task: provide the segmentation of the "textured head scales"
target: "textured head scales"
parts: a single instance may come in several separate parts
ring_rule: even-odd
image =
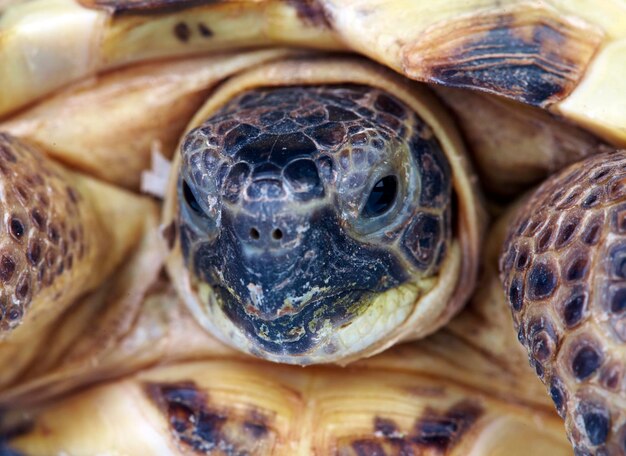
[[[384,292],[411,281],[436,274],[450,236],[451,172],[435,137],[419,118],[400,102],[382,91],[362,86],[323,86],[257,89],[237,97],[188,135],[182,149],[183,160],[179,187],[182,252],[200,284],[210,285],[215,300],[206,304],[219,307],[234,326],[258,349],[272,353],[299,356],[321,348],[333,354],[354,343],[337,341],[331,334],[338,326],[346,327],[371,310],[371,303]],[[386,319],[385,310],[369,320]],[[369,325],[384,325],[388,323],[372,321]]]

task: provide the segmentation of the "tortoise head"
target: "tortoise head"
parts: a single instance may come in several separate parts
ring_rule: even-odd
[[[253,354],[278,361],[304,364],[342,358],[380,341],[410,316],[418,293],[431,287],[451,240],[451,170],[440,145],[428,126],[402,102],[378,89],[358,85],[256,88],[232,99],[184,139],[178,187],[180,242],[185,264],[199,293],[201,302],[221,338]]]

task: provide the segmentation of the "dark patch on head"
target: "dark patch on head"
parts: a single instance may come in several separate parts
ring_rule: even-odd
[[[440,218],[428,213],[418,213],[411,223],[410,227],[406,230],[402,240],[402,246],[419,269],[427,270],[432,267],[434,262],[438,257],[440,251],[445,248],[446,237]]]
[[[284,171],[284,175],[286,182],[290,185],[296,196],[300,199],[306,200],[323,196],[324,192],[324,188],[320,179],[315,162],[310,159],[298,159],[288,164]]]
[[[614,233],[619,234],[626,234],[626,203],[623,203],[611,208],[611,229]]]
[[[239,198],[245,182],[250,174],[250,168],[248,164],[243,162],[239,162],[230,169],[222,184],[222,191],[224,198],[234,204]]]
[[[396,100],[390,97],[385,94],[381,94],[383,95],[378,96],[374,106],[378,109],[382,111],[392,115],[398,118],[405,118],[408,114],[405,108],[399,104]]]
[[[580,222],[580,218],[574,217],[573,218],[569,218],[564,222],[559,230],[555,243],[555,247],[559,250],[569,244],[572,239],[577,228]]]
[[[449,202],[452,182],[451,170],[437,138],[433,136],[427,139],[416,133],[413,137],[411,143],[411,150],[418,164],[420,170],[421,186],[420,205],[438,208],[442,207]]]
[[[345,141],[346,135],[346,131],[345,127],[342,123],[334,122],[329,122],[313,127],[307,130],[307,132],[313,140],[322,146],[327,147],[333,147]]]
[[[579,256],[572,261],[567,267],[565,275],[565,279],[570,282],[579,280],[584,278],[588,271],[588,259],[584,256]]]
[[[526,245],[524,245],[520,247],[517,258],[516,264],[516,268],[519,270],[524,270],[529,264],[530,254]]]
[[[451,22],[421,38],[414,44],[407,47],[404,52],[404,65],[408,74],[414,78],[453,87],[471,88],[501,95],[536,106],[546,106],[568,96],[584,74],[588,64],[602,40],[602,35],[594,30],[572,24],[542,8],[537,8],[533,15],[528,11],[523,20],[512,13],[474,16]]]

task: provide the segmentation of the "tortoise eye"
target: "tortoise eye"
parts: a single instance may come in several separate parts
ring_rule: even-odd
[[[397,177],[390,175],[384,177],[377,181],[371,191],[362,213],[363,217],[370,218],[376,217],[384,214],[390,210],[394,203],[398,192],[397,185]]]
[[[183,196],[185,201],[190,208],[195,212],[200,215],[204,214],[203,210],[199,204],[193,192],[186,181],[184,179],[182,183]]]

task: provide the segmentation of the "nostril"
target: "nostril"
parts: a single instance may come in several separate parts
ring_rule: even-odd
[[[258,240],[260,238],[260,234],[258,230],[255,228],[251,228],[249,233],[251,238],[254,240]]]
[[[273,239],[278,240],[282,239],[283,237],[283,232],[279,229],[275,229],[272,233],[272,235]]]

